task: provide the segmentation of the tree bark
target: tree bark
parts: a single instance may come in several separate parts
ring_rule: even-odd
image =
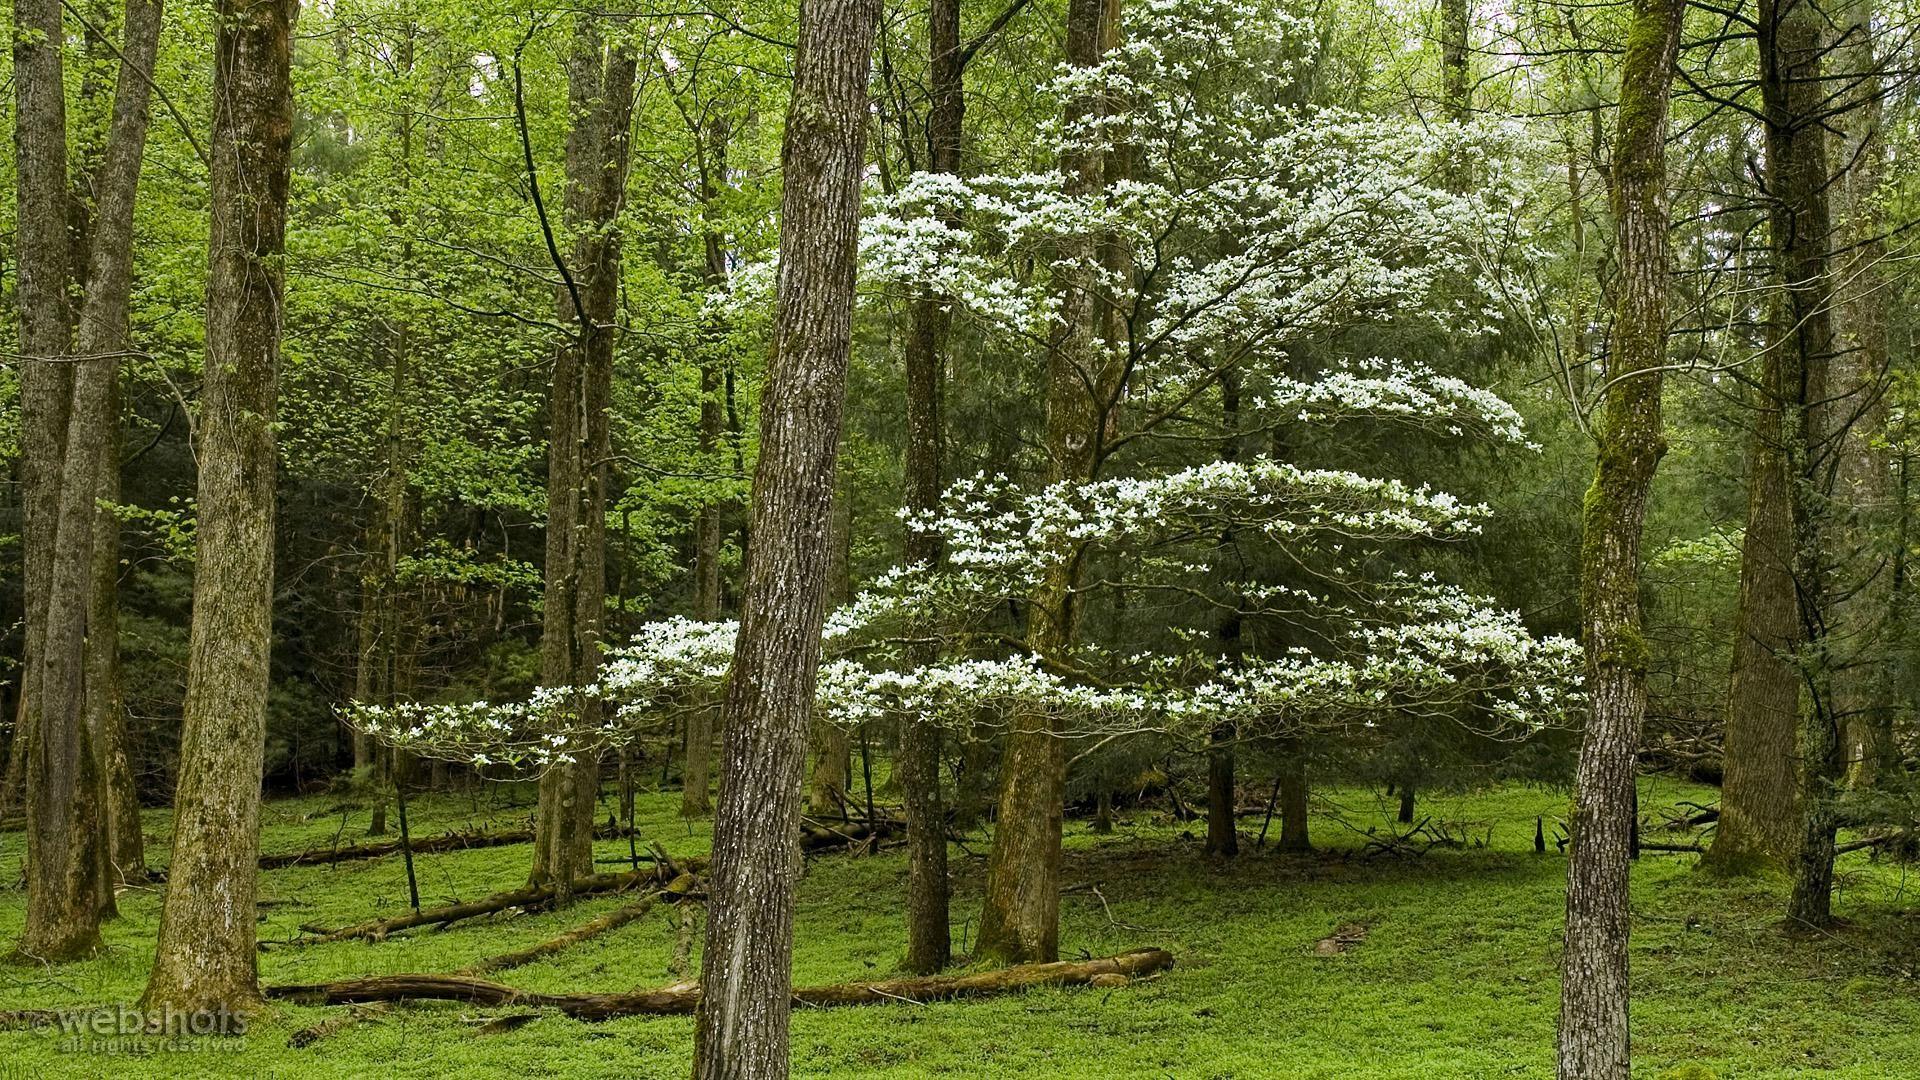
[[[1298,747],[1288,747],[1288,754],[1280,767],[1278,793],[1281,827],[1279,850],[1294,853],[1304,853],[1312,850],[1309,822],[1310,788],[1306,760]]]
[[[1647,654],[1640,605],[1641,543],[1649,493],[1665,444],[1660,408],[1668,329],[1669,213],[1665,152],[1671,87],[1685,5],[1682,0],[1636,0],[1623,67],[1612,180],[1618,270],[1611,365],[1596,437],[1596,468],[1584,506],[1581,563],[1583,637],[1587,661],[1589,716],[1577,766],[1571,827],[1557,1071],[1562,1080],[1628,1080],[1630,1065],[1628,1022],[1629,849],[1633,839],[1638,740],[1645,710]]]
[[[144,1000],[147,1008],[242,1009],[258,998],[255,940],[259,810],[269,670],[274,541],[275,445],[273,429],[282,315],[282,267],[292,125],[290,38],[297,0],[219,0],[215,49],[214,118],[211,143],[209,272],[203,405],[198,425],[198,526],[188,678],[171,862],[154,963]]]
[[[1836,498],[1842,525],[1840,550],[1847,563],[1837,605],[1835,636],[1842,654],[1834,672],[1835,711],[1845,730],[1849,785],[1866,788],[1899,762],[1894,740],[1895,691],[1890,652],[1896,626],[1894,584],[1900,552],[1888,541],[1896,536],[1887,409],[1891,354],[1887,297],[1891,283],[1884,269],[1886,215],[1879,204],[1879,188],[1886,174],[1887,144],[1882,129],[1883,64],[1873,47],[1873,0],[1846,0],[1835,13],[1839,37],[1833,54],[1836,71],[1852,88],[1841,114],[1831,119],[1839,132],[1831,141],[1837,175],[1836,250],[1846,254],[1831,276],[1841,287],[1835,300],[1835,377],[1844,434],[1836,480]]]
[[[637,62],[630,44],[609,47],[601,34],[602,15],[587,12],[576,15],[575,36],[568,61],[570,122],[566,155],[565,223],[573,236],[572,272],[556,295],[560,315],[575,331],[556,353],[549,399],[550,430],[546,558],[541,655],[543,684],[550,687],[586,687],[598,676],[606,596],[605,543],[611,451],[608,413],[621,260],[621,239],[616,224],[625,199]],[[585,751],[548,769],[541,777],[532,883],[554,882],[565,904],[572,878],[591,873],[593,820],[598,784],[598,757]],[[570,705],[589,727],[602,707],[591,695],[575,694]]]
[[[49,595],[38,656],[40,711],[28,772],[29,905],[21,949],[29,954],[57,960],[97,946],[100,917],[113,911],[102,734],[93,705],[110,687],[89,687],[89,641],[113,637],[118,627],[109,622],[94,624],[99,498],[109,471],[118,471],[118,357],[127,348],[134,202],[147,129],[148,78],[157,49],[160,15],[158,4],[135,1],[127,9],[125,49],[104,156],[94,183],[99,198],[86,272],[88,298],[80,322],[59,483]]]
[[[788,1028],[796,848],[808,731],[820,657],[837,455],[849,362],[871,54],[880,9],[876,0],[803,0],[782,160],[781,236],[772,350],[761,412],[761,447],[751,499],[754,552],[748,566],[740,627],[725,703],[724,761],[714,826],[709,920],[696,1033],[694,1075],[701,1080],[777,1080],[788,1075]]]
[[[1831,103],[1822,81],[1828,18],[1812,0],[1763,0],[1758,12],[1762,110],[1766,119],[1771,244],[1779,287],[1775,302],[1775,339],[1769,353],[1780,359],[1782,445],[1786,466],[1797,640],[1795,667],[1801,687],[1798,724],[1800,826],[1790,868],[1793,884],[1787,908],[1790,924],[1819,928],[1829,923],[1837,821],[1831,799],[1845,769],[1834,687],[1834,571],[1835,467],[1846,433],[1829,371],[1835,350],[1828,255],[1832,241],[1827,137],[1822,118]]]
[[[93,590],[87,641],[86,676],[88,723],[101,759],[101,769],[106,787],[105,806],[111,883],[139,882],[147,878],[137,782],[131,767],[132,752],[121,685],[118,588],[120,549],[120,521],[112,511],[98,508],[94,515]],[[114,440],[101,472],[100,500],[116,504],[120,497],[119,423],[120,410],[119,385],[116,377],[110,413],[115,419]]]
[[[946,827],[941,771],[945,742],[937,720],[917,715],[902,717],[897,764],[908,828],[907,942],[906,970],[925,974],[944,968],[951,959]],[[938,505],[943,481],[943,384],[951,319],[949,298],[928,292],[914,299],[905,351],[906,420],[905,479],[906,507],[913,512],[933,511]],[[957,176],[961,169],[964,99],[959,0],[932,0],[927,14],[930,79],[927,133],[929,172]],[[943,555],[937,533],[908,529],[905,542],[906,562],[937,566]],[[937,646],[919,643],[909,648],[908,663],[919,667],[937,661]]]
[[[719,180],[726,172],[728,128],[723,119],[710,118],[695,135],[703,147],[700,164],[704,230],[704,285],[715,295],[726,285],[727,271],[724,237],[718,219]],[[698,509],[695,526],[695,619],[711,621],[722,617],[721,551],[722,547],[721,503],[710,499]],[[700,376],[698,446],[703,468],[714,468],[724,434],[724,419],[720,397],[726,333],[721,325],[707,327]],[[699,708],[688,714],[681,813],[685,817],[702,817],[710,813],[713,708]]]
[[[23,598],[25,629],[20,709],[9,758],[3,805],[11,808],[24,793],[42,706],[38,682],[59,510],[59,487],[72,385],[70,281],[68,218],[66,99],[61,45],[65,37],[59,0],[28,0],[13,7],[13,77],[15,97],[16,267],[15,299],[19,317],[18,346],[24,358],[20,372],[23,535]]]
[[[1777,350],[1768,349],[1755,398],[1754,431],[1749,455],[1748,510],[1742,549],[1739,599],[1723,746],[1722,815],[1702,866],[1722,874],[1744,874],[1786,865],[1795,839],[1798,809],[1794,739],[1800,688],[1791,657],[1797,641],[1786,470],[1781,429],[1781,365]]]
[[[1014,714],[1002,763],[993,846],[989,860],[977,955],[1012,963],[1054,960],[1058,954],[1058,914],[1066,759],[1057,717],[1021,709]],[[1048,355],[1046,440],[1050,482],[1085,480],[1093,475],[1109,407],[1117,397],[1113,368],[1100,341],[1099,242],[1090,233],[1065,237],[1057,261],[1061,329]],[[1078,622],[1074,591],[1080,570],[1078,558],[1070,558],[1049,572],[1028,603],[1026,647],[1040,657],[1057,657],[1072,646]],[[1104,0],[1071,0],[1067,28],[1067,64],[1087,69],[1100,63],[1114,11]],[[1069,145],[1060,156],[1069,196],[1088,196],[1101,190],[1105,181],[1103,156],[1093,148]],[[1090,88],[1067,101],[1065,131],[1079,130],[1104,107],[1099,90]]]

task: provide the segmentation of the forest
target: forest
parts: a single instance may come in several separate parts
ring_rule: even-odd
[[[664,1077],[1733,1078],[1920,1077],[1920,621],[1910,468],[1920,449],[1920,11],[1901,0],[639,0],[5,0],[0,329],[0,1076]]]

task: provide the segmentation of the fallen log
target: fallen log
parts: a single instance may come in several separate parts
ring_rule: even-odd
[[[403,974],[317,984],[268,986],[267,996],[309,1004],[347,1004],[407,1000],[451,1000],[486,1006],[510,1005],[553,1008],[576,1019],[599,1020],[638,1015],[680,1015],[693,1013],[701,994],[697,985],[680,985],[622,993],[547,994],[525,991],[487,980],[459,975]],[[794,989],[791,1000],[796,1007],[828,1008],[901,1002],[919,1003],[1013,992],[1036,987],[1068,985],[1123,986],[1133,979],[1172,967],[1173,954],[1154,947],[1092,960],[1029,964],[971,974],[838,984]]]
[[[543,906],[553,901],[556,890],[552,884],[539,884],[492,894],[477,900],[444,905],[333,930],[302,926],[311,936],[297,939],[289,944],[306,945],[364,938],[375,942],[402,931],[428,925],[444,925],[515,908]],[[680,863],[662,862],[624,873],[590,875],[574,880],[571,893],[576,896],[603,894],[651,885],[661,887],[662,894],[677,897],[698,891],[699,881],[688,871],[704,867],[706,859],[690,859]]]
[[[527,948],[484,959],[453,973],[462,976],[471,976],[523,966],[555,954],[573,945],[620,927],[645,915],[661,897],[658,890],[649,893],[639,901],[600,916],[551,939]],[[295,1031],[288,1041],[288,1046],[297,1049],[304,1048],[366,1020],[382,1016],[394,1007],[395,1002],[383,1000]]]
[[[281,869],[299,865],[318,865],[378,858],[400,853],[402,844],[396,840],[342,847],[317,848],[299,852],[261,855],[258,864],[261,870]],[[531,828],[494,832],[454,832],[427,839],[414,840],[411,845],[414,855],[532,843],[536,835]],[[595,831],[596,839],[624,839],[634,831],[624,828],[608,828],[604,826]]]
[[[813,853],[840,847],[850,848],[869,844],[905,833],[905,821],[886,818],[880,818],[871,823],[857,819],[842,824],[807,817],[803,821],[800,832],[799,845],[803,853]]]

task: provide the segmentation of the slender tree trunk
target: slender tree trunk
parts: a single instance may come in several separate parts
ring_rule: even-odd
[[[575,38],[568,62],[570,125],[567,146],[566,222],[574,237],[571,279],[556,297],[562,320],[574,324],[575,333],[556,355],[549,405],[550,425],[546,591],[543,613],[542,680],[546,686],[585,687],[597,678],[606,598],[605,543],[611,451],[608,415],[620,269],[620,236],[615,224],[624,203],[637,63],[630,43],[609,47],[601,33],[602,16],[585,12],[576,17]],[[554,881],[562,904],[570,897],[572,879],[592,873],[592,828],[598,785],[598,754],[585,750],[547,770],[541,780],[532,882]],[[596,698],[577,693],[571,702],[582,724],[591,728],[602,707]]]
[[[937,719],[910,714],[902,719],[897,769],[907,821],[909,866],[906,903],[908,927],[907,970],[924,974],[944,968],[951,958],[946,827],[941,775],[944,741]],[[905,352],[907,437],[905,470],[906,506],[916,512],[936,509],[943,484],[943,384],[951,317],[946,297],[928,294],[914,300]],[[929,172],[958,176],[961,166],[964,99],[959,0],[932,0],[928,13],[931,102],[927,125]],[[904,553],[908,562],[937,566],[943,555],[937,533],[909,529]],[[923,643],[910,648],[909,664],[924,665],[937,661],[937,647]]]
[[[1640,607],[1641,542],[1649,494],[1665,442],[1660,408],[1668,329],[1669,215],[1665,151],[1671,86],[1685,4],[1680,0],[1637,0],[1623,65],[1612,180],[1618,271],[1612,357],[1597,434],[1595,476],[1585,502],[1582,543],[1582,613],[1590,705],[1575,781],[1558,1049],[1558,1075],[1564,1080],[1627,1080],[1630,1070],[1628,1019],[1629,850],[1633,834],[1638,741],[1645,710],[1647,653]]]
[[[1010,963],[1057,960],[1062,817],[1066,761],[1057,719],[1044,712],[1016,711],[1002,762],[993,847],[990,854],[977,954]],[[1101,253],[1097,237],[1085,233],[1064,239],[1057,262],[1062,330],[1048,353],[1047,438],[1051,481],[1085,480],[1091,476],[1110,406],[1117,397],[1108,351],[1099,340],[1100,306],[1097,266]],[[1073,645],[1077,619],[1074,589],[1080,570],[1077,557],[1051,569],[1028,602],[1027,649],[1041,657],[1059,656]],[[1104,0],[1071,0],[1068,16],[1066,62],[1079,69],[1100,63],[1110,13]],[[1073,145],[1061,154],[1068,195],[1091,196],[1104,186],[1103,156],[1094,148]],[[1092,88],[1067,102],[1065,130],[1078,130],[1102,109],[1101,93]]]
[[[156,954],[145,997],[147,1008],[206,1009],[248,1007],[258,998],[255,937],[259,810],[271,641],[275,451],[273,427],[282,313],[282,268],[292,126],[290,40],[296,0],[220,0],[215,48],[214,117],[211,144],[207,351],[198,437],[199,487],[193,613],[173,846]]]
[[[860,197],[868,108],[867,85],[880,6],[873,0],[803,0],[782,163],[781,238],[772,352],[761,412],[761,447],[751,500],[755,550],[747,571],[739,634],[725,703],[725,756],[714,826],[707,943],[703,955],[693,1072],[698,1080],[778,1080],[787,1076],[793,905],[798,870],[797,837],[807,738],[820,657],[837,455],[850,351]]]
[[[704,145],[701,162],[705,265],[703,278],[706,289],[715,294],[726,285],[727,271],[724,237],[717,217],[720,179],[726,171],[728,128],[723,119],[713,118],[694,134]],[[721,552],[722,544],[721,504],[711,500],[700,506],[695,523],[695,619],[719,620],[722,610]],[[700,372],[699,449],[703,468],[715,468],[724,432],[724,419],[720,397],[723,362],[727,339],[724,326],[708,326]],[[701,707],[688,715],[683,775],[682,816],[700,818],[710,812],[713,709]]]
[[[1210,854],[1231,857],[1238,854],[1237,793],[1234,746],[1238,739],[1237,725],[1222,722],[1209,732],[1208,769],[1208,830],[1205,850]],[[1221,443],[1221,458],[1225,461],[1237,461],[1239,456],[1239,380],[1237,371],[1226,371],[1219,378],[1222,401],[1222,426],[1226,434]],[[1236,591],[1230,598],[1235,607],[1223,613],[1217,632],[1223,654],[1229,663],[1237,662],[1241,649],[1242,628],[1241,597]],[[1218,546],[1223,561],[1235,549],[1235,531],[1228,529],[1222,532]]]
[[[94,514],[93,589],[87,641],[86,678],[88,723],[100,755],[106,787],[106,822],[111,883],[141,882],[147,878],[137,784],[131,767],[132,752],[126,723],[118,635],[119,615],[118,590],[120,547],[120,521],[112,511],[100,508]],[[113,442],[101,473],[100,500],[116,504],[120,497],[119,423],[120,402],[116,378],[109,413],[115,418]]]

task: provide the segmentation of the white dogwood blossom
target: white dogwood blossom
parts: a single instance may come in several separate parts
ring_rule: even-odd
[[[1064,69],[1043,91],[1062,103],[1094,93],[1114,106],[1042,129],[1056,152],[1125,150],[1137,163],[1127,179],[1078,195],[1059,170],[972,176],[916,173],[870,201],[859,244],[864,289],[939,296],[988,339],[1018,355],[1041,355],[1062,330],[1061,251],[1124,249],[1128,266],[1082,265],[1115,313],[1094,348],[1125,374],[1110,443],[1155,437],[1233,371],[1245,388],[1243,412],[1258,428],[1391,421],[1443,435],[1526,443],[1518,412],[1493,393],[1416,361],[1373,357],[1302,370],[1295,353],[1343,327],[1418,321],[1459,338],[1495,332],[1502,269],[1489,251],[1508,232],[1525,184],[1514,128],[1496,123],[1428,124],[1289,103],[1273,91],[1314,48],[1311,21],[1243,0],[1151,0],[1128,11],[1138,22],[1098,66]],[[902,514],[906,528],[939,535],[942,563],[894,567],[826,618],[816,709],[826,721],[851,726],[908,713],[976,731],[1025,722],[1065,738],[1097,740],[1150,732],[1196,743],[1222,722],[1249,734],[1294,734],[1412,714],[1450,715],[1488,735],[1522,738],[1577,709],[1580,660],[1573,642],[1532,636],[1516,613],[1427,576],[1383,575],[1368,568],[1391,545],[1460,541],[1481,531],[1489,509],[1427,486],[1263,456],[1158,466],[1035,487],[984,474],[953,482],[935,509]],[[664,731],[677,711],[707,706],[725,681],[739,626],[675,618],[653,623],[607,656],[595,686],[542,690],[526,702],[352,709],[349,722],[384,741],[422,754],[541,765]],[[1311,621],[1311,642],[1264,655],[1223,655],[1210,629],[1157,627],[1180,647],[1117,656],[1089,643],[1061,656],[1032,656],[1009,629],[1008,614],[1070,562],[1099,556],[1116,566],[1100,586]],[[1214,549],[1227,533],[1313,564],[1314,583],[1285,585],[1231,576]],[[763,305],[773,276],[761,268],[734,275],[732,304]],[[1461,154],[1487,163],[1466,191],[1446,179]],[[937,645],[938,661],[910,664],[908,642]]]

